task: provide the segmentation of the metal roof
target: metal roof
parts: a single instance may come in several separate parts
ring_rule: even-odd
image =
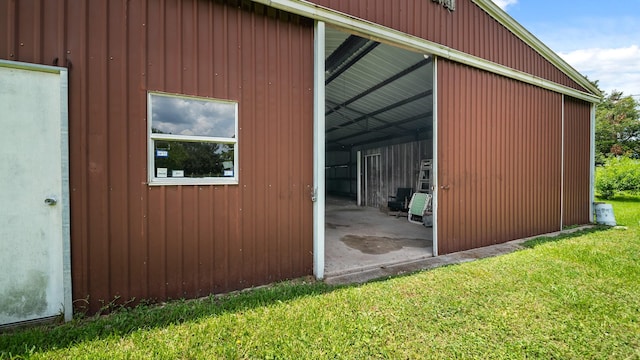
[[[422,54],[413,52],[363,38],[333,29],[327,27],[326,36],[325,82],[326,88],[325,115],[327,149],[364,147],[368,144],[393,141],[397,139],[424,136],[432,129],[433,97],[433,71],[431,58]]]

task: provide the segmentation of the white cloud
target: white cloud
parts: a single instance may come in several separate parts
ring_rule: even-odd
[[[562,52],[568,52],[580,49],[595,48],[618,48],[638,44],[638,37],[640,29],[640,17],[625,16],[618,18],[589,18],[569,19],[563,23],[549,22],[533,22],[527,25],[528,30],[530,31],[554,50]]]
[[[640,19],[635,13],[622,16],[616,17],[583,17],[569,18],[562,23],[542,21],[533,21],[528,24],[528,29],[578,71],[593,81],[598,80],[600,89],[608,93],[614,90],[623,91],[625,95],[640,94]]]
[[[153,120],[153,127],[161,132],[169,134],[194,135],[217,137],[234,137],[236,134],[235,129],[236,107],[232,103],[215,101],[212,99],[205,99],[187,98],[159,95],[152,96]]]
[[[559,54],[562,58],[570,64],[577,70],[592,80],[598,80],[600,89],[609,93],[613,90],[623,91],[627,95],[632,95],[640,94],[640,48],[637,44],[626,47],[612,48],[593,48],[581,49]]]
[[[492,0],[495,4],[504,10],[505,9],[509,6],[512,5],[516,4],[518,0]]]

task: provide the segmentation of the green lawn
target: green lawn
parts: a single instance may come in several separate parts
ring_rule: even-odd
[[[335,287],[313,282],[282,283],[274,286],[222,297],[213,297],[199,301],[180,301],[160,307],[141,306],[96,319],[79,319],[61,326],[34,328],[0,335],[0,358],[82,359],[157,358],[175,359],[210,358],[341,358],[350,359],[373,358],[411,359],[415,358],[584,359],[640,359],[640,197],[629,197],[612,201],[617,222],[628,229],[599,229],[552,241],[531,241],[531,248],[506,255],[356,286]]]

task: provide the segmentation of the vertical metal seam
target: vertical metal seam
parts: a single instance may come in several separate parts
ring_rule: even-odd
[[[84,62],[85,64],[80,74],[76,70],[76,77],[80,79],[80,110],[80,130],[82,142],[81,146],[82,150],[80,154],[83,172],[81,171],[80,187],[83,195],[81,202],[81,210],[83,219],[82,224],[82,243],[84,255],[82,260],[84,265],[83,272],[85,292],[79,296],[83,297],[90,293],[91,285],[91,279],[89,276],[89,270],[92,260],[90,256],[91,246],[89,239],[89,195],[88,197],[89,190],[88,169],[89,165],[88,152],[88,147],[89,131],[87,123],[89,103],[88,88],[88,81],[89,66],[87,60],[89,57],[89,52],[87,42],[88,39],[87,32],[89,20],[89,13],[88,4],[84,3],[84,7],[81,11],[84,16],[82,24],[82,33],[78,34],[79,42],[78,48],[81,48],[79,62]]]
[[[110,106],[112,99],[109,89],[111,78],[110,74],[109,51],[109,41],[112,34],[109,30],[111,17],[110,14],[110,2],[104,2],[104,41],[101,45],[104,50],[104,58],[98,61],[104,61],[104,74],[106,78],[104,100],[107,109],[104,114],[106,123],[104,126],[104,146],[106,153],[104,161],[105,174],[104,179],[106,183],[107,191],[105,198],[106,207],[104,217],[105,228],[107,242],[106,246],[106,262],[110,268],[114,257],[112,237],[115,235],[111,225],[113,221],[111,211],[113,204],[112,193],[111,174],[113,173],[112,164],[109,160],[111,134],[109,120],[112,115],[112,106]],[[118,293],[113,288],[113,282],[114,276],[113,271],[106,271],[107,294],[109,295]]]
[[[149,142],[148,135],[149,129],[144,134],[147,143],[145,156],[147,161],[142,161],[142,167],[146,163],[147,168],[145,172],[148,180],[141,184],[141,192],[142,222],[142,230],[144,233],[141,240],[145,243],[144,247],[145,255],[144,264],[145,272],[144,289],[143,291],[146,296],[150,291],[150,283],[149,258],[150,248],[149,223],[149,203],[150,195],[148,186],[149,172]],[[149,7],[147,1],[145,0],[142,6],[144,10],[143,23],[144,30],[142,34],[144,47],[141,51],[142,56],[143,86],[143,91],[149,90],[149,81],[148,60],[149,54],[148,45],[149,13]],[[148,98],[143,112],[145,121],[148,128],[150,122],[148,114]]]
[[[124,3],[124,44],[121,44],[124,55],[122,62],[124,69],[121,73],[122,83],[125,89],[120,95],[123,102],[123,108],[125,113],[130,113],[129,89],[127,85],[130,73],[129,59],[130,57],[129,51],[130,41],[129,35],[130,29],[130,8],[128,3]],[[124,276],[126,277],[126,286],[127,294],[131,293],[132,282],[131,278],[132,258],[131,244],[130,237],[132,220],[130,203],[128,201],[126,207],[126,215],[124,221],[126,229],[125,233],[127,238],[126,261],[127,270]],[[125,175],[125,179],[123,182],[125,187],[124,192],[127,199],[132,199],[131,193],[133,189],[129,185],[127,181],[130,177],[129,170],[130,159],[127,155],[126,163],[123,168]],[[125,154],[130,153],[131,143],[131,136],[126,123],[124,134]]]

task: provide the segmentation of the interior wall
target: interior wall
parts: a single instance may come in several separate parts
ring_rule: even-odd
[[[325,185],[327,194],[351,197],[356,197],[355,189],[351,186],[357,173],[353,170],[356,168],[356,159],[349,150],[342,150],[340,151],[328,151],[325,156]]]
[[[386,206],[390,196],[395,195],[398,187],[409,187],[414,189],[414,192],[418,187],[418,179],[420,167],[420,161],[423,159],[431,159],[433,155],[433,144],[431,140],[422,140],[363,150],[361,156],[376,154],[380,154],[380,175],[381,181],[380,190],[377,194],[378,199],[369,199],[368,203],[378,204],[376,206]]]

